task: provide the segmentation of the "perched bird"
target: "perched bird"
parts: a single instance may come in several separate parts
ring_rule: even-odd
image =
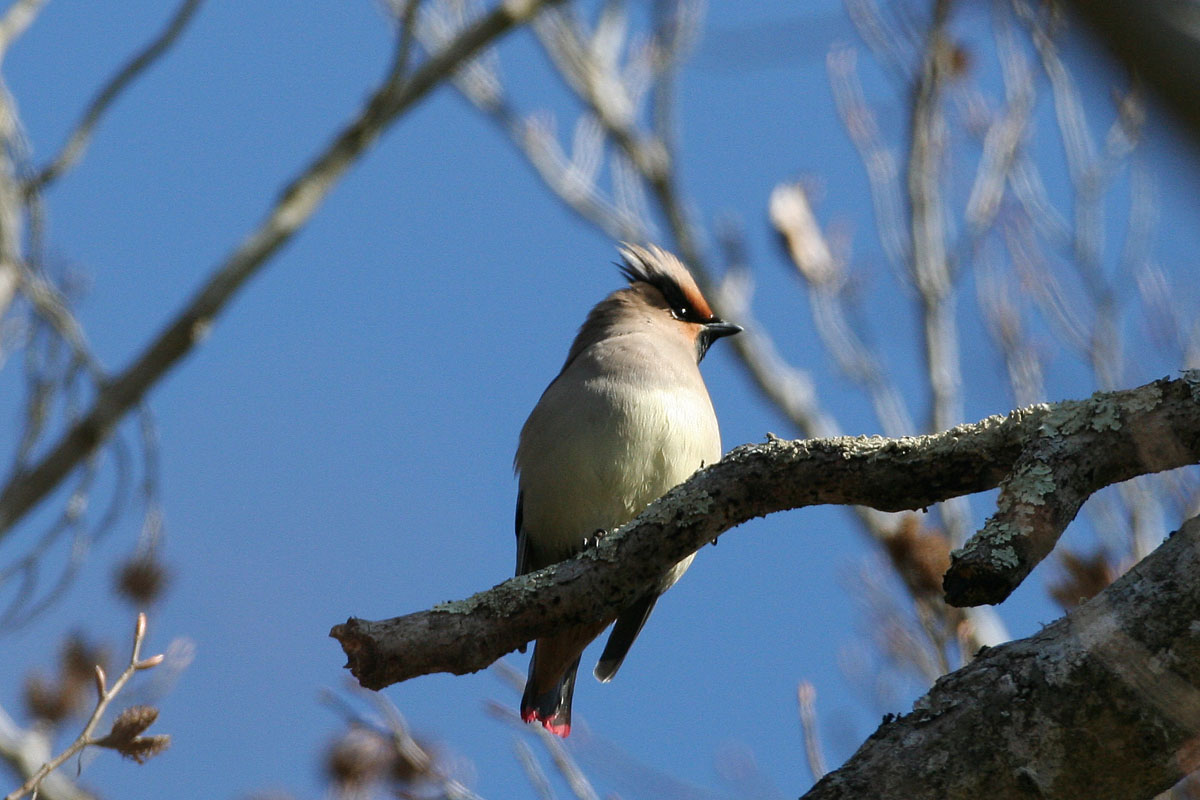
[[[626,244],[620,249],[629,286],[614,292],[592,309],[571,346],[564,366],[542,395],[522,429],[515,461],[519,479],[516,521],[518,576],[578,554],[591,536],[617,528],[698,469],[719,460],[722,453],[716,417],[698,366],[712,341],[743,330],[715,316],[686,268],[675,256],[655,246],[647,248]],[[525,722],[540,721],[547,730],[564,737],[569,735],[573,689],[582,651],[607,626],[606,622],[571,629],[536,641],[520,711]],[[619,615],[594,673],[602,683],[612,679],[659,597],[690,566],[691,555],[665,574],[656,586]]]

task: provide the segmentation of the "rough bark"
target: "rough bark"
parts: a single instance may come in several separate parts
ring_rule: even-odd
[[[805,800],[896,798],[911,800],[978,797],[993,800],[1044,798],[1058,800],[1143,800],[1164,791],[1200,765],[1200,522],[1195,517],[1150,555],[1093,600],[1029,638],[984,651],[969,665],[940,679],[906,716],[886,720],[842,767],[826,776],[805,796]]]

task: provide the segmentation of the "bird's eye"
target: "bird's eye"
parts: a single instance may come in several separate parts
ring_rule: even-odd
[[[674,319],[692,323],[702,324],[706,321],[695,309],[685,306],[672,309],[672,315]]]

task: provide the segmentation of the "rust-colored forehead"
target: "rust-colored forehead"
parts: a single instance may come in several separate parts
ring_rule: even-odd
[[[622,271],[631,282],[643,281],[658,289],[672,308],[687,308],[706,320],[714,317],[711,308],[701,293],[691,274],[676,256],[654,245],[647,248],[630,244],[622,244],[620,251],[625,261]]]
[[[705,299],[700,292],[694,281],[688,273],[686,283],[681,284],[680,287],[690,306],[695,309],[697,313],[706,318],[710,318],[714,316],[713,312]]]

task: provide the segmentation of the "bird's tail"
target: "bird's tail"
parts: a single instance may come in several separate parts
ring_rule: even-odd
[[[656,604],[659,594],[653,593],[641,598],[618,617],[594,672],[596,679],[605,683],[612,680]]]
[[[564,738],[570,734],[572,700],[577,671],[580,663],[578,656],[557,682],[546,689],[539,691],[537,645],[531,660],[530,672],[521,703],[521,717],[526,722],[539,721],[550,732]]]

